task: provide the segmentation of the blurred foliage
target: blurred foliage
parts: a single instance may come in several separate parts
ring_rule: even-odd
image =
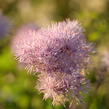
[[[13,27],[11,31],[11,32],[13,32],[3,39],[0,40],[0,109],[65,109],[65,107],[63,106],[52,106],[51,100],[49,98],[47,101],[43,100],[43,95],[41,94],[34,88],[36,84],[35,82],[36,78],[35,76],[29,75],[27,73],[15,60],[11,52],[11,40],[15,33],[17,28],[23,24],[33,22],[41,26],[45,26],[51,23],[51,22],[60,21],[70,18],[71,20],[76,19],[80,21],[85,28],[85,33],[87,37],[88,40],[95,43],[96,52],[94,57],[93,58],[93,62],[92,67],[90,71],[89,77],[91,81],[92,85],[92,89],[91,93],[87,98],[87,102],[76,107],[78,109],[109,109],[109,93],[108,95],[109,89],[109,69],[105,67],[105,63],[102,63],[102,59],[104,58],[102,54],[107,50],[109,54],[109,47],[108,49],[109,43],[109,34],[108,30],[109,26],[109,0],[54,0],[0,0],[0,12],[2,13],[9,18],[12,22]]]

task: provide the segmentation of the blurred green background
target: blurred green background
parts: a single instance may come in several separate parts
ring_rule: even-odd
[[[92,58],[93,60],[91,65],[90,66],[89,70],[90,74],[89,75],[89,79],[91,80],[92,86],[92,90],[90,95],[88,95],[86,103],[76,106],[75,109],[109,109],[109,46],[109,0],[0,0],[0,12],[4,15],[8,17],[12,23],[12,29],[10,34],[0,40],[0,109],[66,109],[66,107],[62,106],[52,106],[51,100],[50,99],[46,100],[47,101],[41,99],[43,99],[43,94],[41,94],[34,88],[36,84],[36,79],[33,75],[28,75],[26,71],[16,62],[11,52],[11,42],[12,38],[15,34],[17,29],[22,25],[28,23],[34,22],[36,24],[40,26],[46,26],[53,22],[61,21],[70,18],[71,20],[75,19],[80,21],[84,27],[85,28],[85,32],[87,39],[95,44],[96,52]]]

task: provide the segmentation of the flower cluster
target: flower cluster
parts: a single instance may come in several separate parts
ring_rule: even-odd
[[[45,99],[50,98],[54,99],[53,100],[53,104],[63,103],[71,98],[74,98],[80,100],[82,97],[82,93],[84,93],[89,85],[89,82],[81,72],[88,67],[87,66],[87,65],[90,61],[90,54],[92,51],[92,44],[88,43],[85,38],[83,31],[84,33],[84,31],[80,24],[76,21],[68,21],[70,20],[51,25],[47,28],[39,28],[32,26],[26,26],[20,29],[14,39],[12,45],[13,51],[17,59],[20,63],[24,64],[29,71],[40,72],[38,81],[37,89],[39,89],[39,91],[44,93],[44,97]]]

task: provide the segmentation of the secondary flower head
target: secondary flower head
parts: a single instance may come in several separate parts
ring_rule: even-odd
[[[83,94],[87,93],[89,88],[90,88],[90,83],[84,76],[77,72],[73,73],[74,74],[69,74],[57,72],[56,74],[55,72],[51,75],[47,73],[42,73],[39,75],[38,84],[37,82],[37,87],[36,87],[40,92],[44,93],[44,99],[51,98],[53,99],[53,104],[63,104],[66,102],[64,101],[69,101],[73,99],[74,99],[78,102],[82,102],[84,99]]]
[[[11,24],[8,18],[4,16],[0,13],[0,38],[4,37],[5,36],[9,33],[11,26]]]
[[[84,34],[84,31],[80,24],[76,21],[71,21],[67,20],[69,21],[62,22],[55,24],[52,25],[47,28],[40,28],[40,29],[34,26],[29,25],[24,27],[19,30],[17,34],[14,38],[12,44],[12,48],[15,55],[17,59],[20,63],[24,64],[29,71],[40,72],[39,77],[39,81],[37,87],[39,91],[44,93],[44,98],[52,98],[53,100],[53,104],[62,103],[63,103],[68,100],[69,102],[69,96],[70,94],[70,98],[75,98],[80,100],[82,96],[81,95],[82,93],[86,91],[87,87],[89,86],[88,82],[82,74],[81,72],[86,68],[90,58],[90,54],[92,51],[92,45],[86,41]]]
[[[30,51],[34,48],[34,43],[35,45],[34,40],[35,42],[34,38],[36,34],[36,33],[38,30],[40,28],[32,24],[28,24],[23,26],[18,30],[16,37],[15,36],[12,42],[12,51],[14,52],[14,56],[15,55],[17,60],[22,64],[27,65],[25,66],[31,65],[31,67],[32,67],[33,59],[32,53],[34,52]]]

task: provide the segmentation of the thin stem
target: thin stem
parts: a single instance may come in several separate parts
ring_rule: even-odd
[[[73,104],[69,106],[69,109],[76,109],[76,106],[77,105]]]
[[[69,109],[70,104],[66,104],[65,107],[65,109]]]

